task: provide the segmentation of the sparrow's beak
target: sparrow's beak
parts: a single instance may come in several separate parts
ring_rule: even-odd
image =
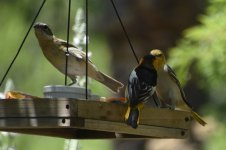
[[[39,22],[38,22],[34,24],[34,28],[36,29],[41,28],[45,26],[47,26],[47,24]]]
[[[40,31],[46,34],[46,35],[53,36],[53,34],[51,30],[48,26],[47,24],[38,22],[39,23],[35,23],[34,28],[35,30]]]

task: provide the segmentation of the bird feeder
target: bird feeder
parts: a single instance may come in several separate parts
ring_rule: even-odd
[[[140,119],[140,124],[136,130],[125,124],[124,120],[124,116],[127,106],[123,104],[116,104],[97,101],[70,99],[60,98],[62,99],[40,99],[11,100],[0,100],[0,130],[4,131],[29,134],[42,135],[67,138],[84,139],[127,138],[151,138],[155,137],[162,138],[184,138],[188,137],[191,120],[190,117],[190,112],[176,110],[152,108],[145,107],[142,111]]]
[[[75,86],[71,86],[55,85],[51,85],[49,86],[45,86],[44,89],[44,97],[49,98],[69,98],[80,99],[84,99],[86,96],[86,89],[83,87]],[[89,88],[87,93],[89,101],[90,100],[97,100],[101,98],[97,95],[92,94],[91,90]]]

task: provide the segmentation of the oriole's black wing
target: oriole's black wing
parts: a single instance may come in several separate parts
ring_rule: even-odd
[[[127,87],[127,98],[131,107],[138,105],[138,104],[146,101],[151,98],[155,91],[155,88],[157,80],[157,74],[155,70],[150,69],[143,67],[136,67],[131,73],[129,77],[129,79]]]

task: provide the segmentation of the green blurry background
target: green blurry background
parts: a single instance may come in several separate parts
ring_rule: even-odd
[[[148,140],[142,142],[145,146],[139,149],[175,149],[183,147],[189,149],[195,149],[216,150],[225,148],[226,130],[225,122],[226,102],[226,90],[225,86],[226,68],[226,3],[224,0],[194,1],[183,1],[187,6],[183,6],[179,1],[168,0],[163,2],[160,0],[143,1],[137,0],[115,0],[124,21],[137,53],[139,57],[146,53],[153,48],[162,48],[166,53],[168,58],[168,62],[175,70],[184,87],[186,95],[193,105],[195,109],[201,114],[208,123],[206,127],[201,127],[195,123],[193,124],[190,138],[185,140]],[[92,59],[99,69],[109,74],[111,74],[125,83],[128,75],[136,63],[134,58],[129,50],[129,46],[115,17],[110,4],[105,1],[97,0],[89,0],[89,7],[89,48],[92,53]],[[64,84],[64,76],[55,69],[44,57],[39,46],[32,29],[22,49],[20,54],[7,77],[12,79],[16,90],[23,91],[38,96],[42,96],[43,86],[47,85]],[[41,3],[41,1],[36,0],[32,1],[28,0],[0,0],[0,79],[3,76],[10,62],[14,56],[31,22]],[[2,133],[0,137],[0,149],[7,145],[11,146],[15,149],[20,150],[31,150],[42,149],[65,150],[65,139],[37,136],[19,134],[15,136]],[[51,28],[56,36],[66,39],[67,21],[67,1],[57,0],[47,0],[47,1],[37,20],[38,21],[47,23]],[[114,148],[119,150],[123,142],[119,141],[114,142],[107,140],[83,140],[79,142],[79,149],[86,150],[104,149],[109,150]],[[73,41],[74,33],[71,28],[75,23],[75,15],[78,8],[84,8],[85,1],[79,0],[72,0],[71,23],[70,41]],[[111,93],[100,84],[93,80],[89,85],[93,93],[103,96],[111,96]],[[169,147],[161,147],[159,142],[169,144]],[[188,8],[190,3],[195,4],[196,7]],[[130,142],[123,144],[129,146],[136,141]],[[6,81],[0,89],[3,92]],[[140,20],[132,22],[138,18]]]

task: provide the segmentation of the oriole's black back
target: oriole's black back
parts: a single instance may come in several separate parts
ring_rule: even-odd
[[[148,100],[153,95],[155,91],[155,87],[157,82],[157,73],[155,69],[151,69],[146,67],[140,66],[136,67],[131,73],[129,77],[127,88],[128,91],[126,92],[128,93],[127,98],[129,101],[131,107],[132,105],[132,107],[142,102],[144,102]]]

